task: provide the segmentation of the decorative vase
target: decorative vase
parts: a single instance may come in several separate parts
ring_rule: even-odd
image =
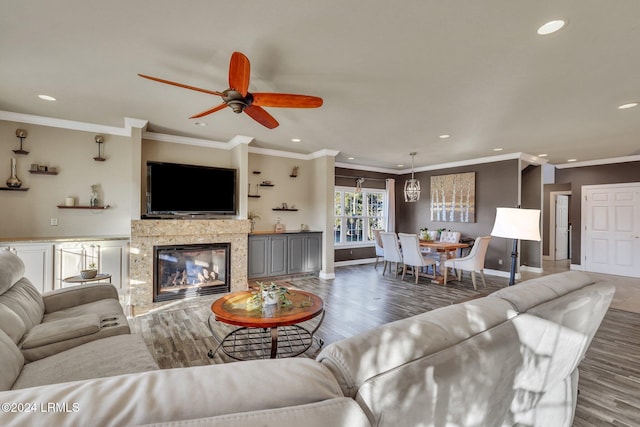
[[[264,305],[272,305],[277,304],[279,300],[279,296],[276,292],[270,291],[263,291],[262,295],[263,297],[263,301]]]
[[[11,158],[11,176],[7,179],[6,183],[7,187],[12,188],[17,188],[21,187],[22,183],[19,179],[16,174],[16,160],[15,158]]]

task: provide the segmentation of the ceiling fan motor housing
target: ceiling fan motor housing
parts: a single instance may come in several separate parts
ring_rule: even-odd
[[[253,96],[248,92],[246,97],[243,97],[241,93],[232,89],[228,89],[223,92],[224,95],[223,100],[235,113],[239,113],[243,112],[244,108],[250,105],[253,100]]]

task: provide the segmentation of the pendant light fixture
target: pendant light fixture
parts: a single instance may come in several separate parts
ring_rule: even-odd
[[[420,197],[420,185],[419,181],[414,178],[414,156],[418,153],[414,152],[411,152],[410,155],[412,159],[411,164],[412,164],[411,173],[411,179],[405,181],[404,188],[404,198],[405,202],[417,202]]]

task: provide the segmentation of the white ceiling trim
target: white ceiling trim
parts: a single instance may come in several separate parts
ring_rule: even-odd
[[[148,122],[145,120],[129,118],[125,118],[125,127],[122,128],[97,124],[74,121],[41,116],[32,115],[5,111],[0,111],[0,120],[10,121],[59,128],[120,136],[131,136],[131,130],[133,127],[145,128]]]
[[[634,156],[629,156],[612,158],[595,160],[590,161],[576,162],[566,163],[554,165],[556,168],[561,169],[573,168],[578,167],[593,166],[609,164],[631,162],[640,161],[640,155],[632,155]]]
[[[249,153],[288,158],[296,159],[301,160],[312,160],[316,158],[327,156],[336,156],[340,151],[324,149],[308,154],[297,153],[278,150],[255,147],[249,147]]]
[[[490,163],[507,160],[521,159],[531,163],[540,164],[546,164],[547,160],[530,154],[518,152],[519,153],[512,153],[466,160],[419,167],[414,168],[414,172],[419,172],[446,169],[449,168],[475,165],[477,164]],[[411,169],[407,169],[399,170],[380,168],[362,165],[358,165],[343,163],[336,163],[336,167],[341,167],[351,169],[379,172],[398,175],[402,175],[411,173]]]

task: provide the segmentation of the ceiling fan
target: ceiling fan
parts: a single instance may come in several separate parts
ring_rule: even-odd
[[[222,97],[223,103],[212,108],[191,116],[190,118],[200,118],[220,110],[228,106],[236,113],[245,112],[252,118],[267,128],[272,129],[279,125],[278,121],[261,107],[310,108],[317,108],[323,104],[322,98],[313,96],[277,93],[252,93],[248,92],[250,76],[250,63],[247,57],[240,52],[234,52],[231,57],[229,69],[229,89],[222,92],[212,91],[143,74],[137,74],[141,77],[163,83]]]

